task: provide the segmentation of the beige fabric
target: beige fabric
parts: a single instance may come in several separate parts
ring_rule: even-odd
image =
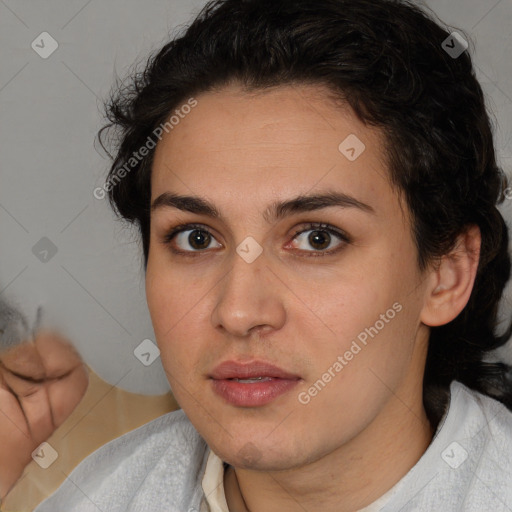
[[[222,460],[210,449],[204,475],[202,481],[202,486],[206,500],[201,505],[201,512],[229,512],[226,500],[223,481],[224,477],[224,469]]]
[[[61,425],[47,441],[58,452],[58,458],[46,469],[42,469],[35,461],[31,461],[18,481],[5,498],[0,508],[1,512],[32,512],[37,505],[56,490],[76,465],[88,455],[107,442],[179,407],[170,392],[162,395],[152,396],[131,393],[115,387],[104,381],[89,368],[89,386],[83,399],[67,420]]]

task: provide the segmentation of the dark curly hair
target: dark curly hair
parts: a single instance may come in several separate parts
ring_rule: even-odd
[[[456,237],[472,224],[480,228],[482,240],[479,264],[472,294],[464,310],[449,324],[431,328],[423,391],[424,406],[431,423],[437,424],[445,409],[451,381],[455,379],[476,390],[500,400],[512,410],[511,368],[501,362],[484,362],[486,354],[504,344],[512,333],[512,322],[503,335],[496,334],[498,304],[510,273],[507,226],[496,206],[503,201],[507,180],[497,165],[491,125],[469,53],[449,54],[444,46],[451,34],[436,18],[409,1],[389,0],[212,0],[201,11],[190,26],[150,57],[143,71],[131,73],[129,82],[117,83],[104,106],[108,122],[98,134],[102,147],[105,134],[115,127],[117,135],[113,160],[105,188],[112,206],[119,216],[137,225],[140,231],[146,269],[149,247],[152,149],[141,161],[133,159],[134,151],[144,146],[175,110],[195,95],[236,82],[250,91],[283,85],[304,84],[326,85],[338,98],[349,104],[363,123],[379,127],[385,135],[390,181],[405,200],[413,220],[412,229],[421,271],[454,248]]]

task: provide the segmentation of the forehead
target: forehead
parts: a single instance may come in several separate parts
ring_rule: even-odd
[[[168,132],[164,134],[155,151],[152,174],[152,199],[166,191],[197,195],[231,203],[237,198],[247,203],[250,198],[281,197],[289,191],[305,193],[315,189],[337,189],[358,198],[364,202],[381,197],[383,204],[393,191],[390,186],[384,150],[385,140],[380,130],[364,125],[347,105],[333,100],[329,90],[318,85],[282,86],[263,91],[247,92],[235,84],[216,91],[204,93],[196,97],[197,105]]]

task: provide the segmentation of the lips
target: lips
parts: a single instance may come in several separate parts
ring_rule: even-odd
[[[216,367],[212,372],[210,377],[216,380],[231,379],[255,379],[260,377],[265,378],[271,378],[293,380],[300,380],[299,376],[290,373],[272,364],[261,361],[253,361],[249,363],[244,363],[233,361],[225,361]]]
[[[213,391],[225,401],[231,405],[239,407],[258,407],[268,404],[295,387],[302,378],[269,363],[258,361],[253,361],[249,363],[244,363],[233,361],[225,361],[215,368],[210,376]]]

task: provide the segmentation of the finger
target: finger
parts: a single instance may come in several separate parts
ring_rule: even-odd
[[[55,378],[60,377],[81,366],[83,362],[80,356],[75,348],[68,339],[58,333],[51,331],[39,331],[35,338],[34,343],[37,350],[47,378]]]
[[[82,399],[87,389],[89,381],[88,369],[85,364],[81,364],[64,377],[48,382],[48,395],[55,427],[59,427],[68,417]]]
[[[0,355],[0,364],[10,372],[18,376],[38,380],[45,378],[45,369],[37,348],[32,342],[23,342],[25,343],[9,349]]]
[[[3,372],[3,379],[5,383],[16,397],[18,401],[27,425],[30,437],[37,443],[47,438],[54,430],[52,414],[46,387],[44,382],[36,382],[21,378],[9,372]]]
[[[0,445],[9,442],[17,442],[30,439],[30,433],[28,427],[27,421],[17,397],[6,382],[2,374],[0,372]]]

